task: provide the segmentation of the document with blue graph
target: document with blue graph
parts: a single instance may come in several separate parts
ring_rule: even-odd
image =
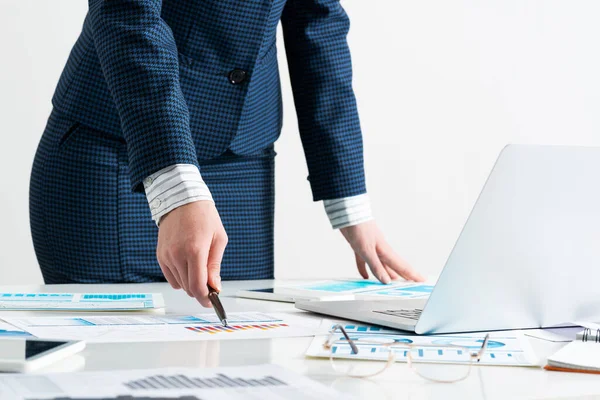
[[[18,338],[32,336],[31,334],[22,329],[16,327],[1,320],[0,321],[0,339],[5,338]]]
[[[21,331],[39,338],[49,339],[84,340],[89,343],[130,342],[195,341],[274,338],[279,337],[294,337],[311,336],[320,331],[321,320],[306,313],[272,313],[248,312],[228,313],[228,326],[224,327],[214,312],[193,315],[147,315],[143,314],[127,315],[70,315],[3,317],[0,322],[7,326],[7,331],[14,332]]]
[[[164,300],[162,294],[158,293],[30,293],[16,292],[14,293],[0,293],[0,310],[55,310],[59,311],[63,310],[74,311],[119,311],[164,309]]]
[[[461,363],[464,358],[458,353],[461,349],[452,349],[451,345],[471,349],[475,352],[481,348],[486,333],[450,334],[424,336],[420,335],[405,335],[399,331],[371,325],[350,323],[342,324],[349,335],[359,346],[359,354],[353,354],[340,332],[339,334],[340,343],[333,345],[331,351],[324,349],[323,344],[327,336],[318,336],[314,338],[305,355],[315,357],[333,357],[350,359],[371,360],[387,360],[389,351],[383,344],[387,343],[410,344],[414,345],[423,344],[428,345],[415,353],[421,362],[444,363]],[[524,366],[537,366],[539,363],[524,334],[520,331],[490,332],[490,339],[485,353],[479,364],[483,365]],[[398,362],[407,362],[407,353],[403,351],[396,351],[394,359]],[[322,329],[331,329],[336,323],[325,319]],[[439,344],[439,348],[434,347]]]

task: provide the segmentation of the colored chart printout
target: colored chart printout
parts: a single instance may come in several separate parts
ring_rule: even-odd
[[[414,345],[423,344],[429,345],[413,353],[413,360],[415,356],[422,362],[445,363],[461,363],[464,359],[463,350],[453,348],[450,346],[462,346],[475,353],[481,347],[486,333],[455,334],[449,335],[406,335],[398,331],[371,325],[347,323],[343,325],[349,336],[359,345],[359,354],[353,354],[340,332],[339,344],[333,346],[331,352],[335,357],[351,359],[378,360],[386,361],[390,351],[382,344],[393,343],[399,344],[395,356],[396,362],[406,362],[408,354],[406,349],[401,347],[402,343]],[[532,366],[537,365],[537,360],[527,340],[521,331],[491,332],[486,352],[478,364],[485,365]],[[323,348],[323,343],[326,337],[321,336],[314,339],[306,354],[315,357],[329,357],[330,352]],[[324,325],[330,330],[336,324],[329,321],[324,321]]]
[[[229,325],[225,327],[222,325],[215,325],[193,326],[186,327],[186,329],[199,333],[212,334],[230,333],[242,331],[255,330],[260,330],[264,331],[281,328],[288,328],[289,325],[281,323],[272,323],[270,324],[256,324],[234,325]]]
[[[39,338],[54,339],[86,340],[88,342],[137,342],[203,340],[242,339],[304,336],[313,336],[320,328],[320,320],[302,313],[290,313],[270,314],[254,312],[228,313],[228,326],[224,328],[214,313],[192,315],[136,316],[84,316],[5,318],[8,323]]]
[[[164,302],[162,294],[142,293],[29,293],[18,292],[14,293],[0,293],[0,310],[83,310],[88,311],[109,310],[144,310],[164,307]]]
[[[29,333],[10,324],[8,324],[2,321],[0,321],[0,338],[5,338],[9,337],[11,338],[28,337],[32,336]]]

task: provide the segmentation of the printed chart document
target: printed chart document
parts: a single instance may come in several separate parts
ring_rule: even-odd
[[[151,315],[121,316],[68,316],[4,318],[4,321],[39,338],[50,339],[84,340],[89,343],[114,342],[186,341],[266,338],[311,336],[320,330],[320,320],[300,313],[288,313],[270,314],[254,312],[228,313],[229,326],[224,328],[214,313],[191,315],[165,315],[157,316]]]
[[[0,310],[42,310],[97,311],[118,311],[162,309],[165,305],[162,294],[158,293],[0,293]]]
[[[68,373],[41,375],[0,375],[0,398],[19,400],[84,400],[91,399],[114,400],[162,399],[195,400],[251,399],[264,400],[305,400],[342,399],[341,395],[334,390],[300,375],[289,372],[278,366],[270,365],[203,369],[180,368]]]
[[[25,331],[2,321],[0,321],[0,339],[9,337],[13,338],[24,337],[32,336],[32,335]]]
[[[333,346],[332,351],[336,357],[352,359],[379,360],[387,360],[388,350],[377,344],[373,345],[369,342],[384,343],[397,342],[397,343],[438,345],[441,347],[451,345],[461,346],[477,350],[481,347],[486,333],[480,333],[422,336],[402,334],[398,331],[371,325],[343,323],[344,328],[353,340],[368,342],[368,347],[362,345],[358,354],[352,354],[350,347],[346,345]],[[487,349],[479,364],[484,365],[527,366],[537,366],[538,362],[532,349],[521,331],[491,332]],[[433,347],[418,353],[422,362],[457,363],[463,359],[456,357],[456,353]],[[313,340],[306,354],[313,357],[330,357],[330,351],[323,348],[323,344],[328,336],[317,336]],[[405,352],[396,352],[396,362],[407,362]],[[327,330],[331,330],[336,323],[325,319],[322,326]],[[341,332],[338,339],[343,340]]]

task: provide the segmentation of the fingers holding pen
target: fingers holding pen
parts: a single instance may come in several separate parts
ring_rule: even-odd
[[[211,307],[208,297],[208,284],[218,291],[221,287],[220,280],[220,268],[227,241],[227,237],[219,215],[213,202],[209,201],[198,201],[178,207],[162,217],[159,228],[159,234],[157,248],[157,257],[164,275],[174,289],[183,288],[189,296],[196,298],[204,307]]]
[[[208,277],[207,270],[208,250],[208,245],[206,245],[190,253],[188,261],[188,268],[190,291],[193,297],[204,307],[211,307],[211,304],[208,298],[209,290],[207,284]]]
[[[224,252],[228,242],[228,238],[224,229],[223,230],[216,232],[211,243],[207,264],[208,284],[213,288],[219,292],[221,291],[221,283],[220,270]]]

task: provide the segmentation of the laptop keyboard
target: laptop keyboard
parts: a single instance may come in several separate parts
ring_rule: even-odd
[[[393,316],[410,319],[417,320],[419,319],[421,314],[423,310],[421,309],[402,309],[400,310],[390,310],[374,311],[374,312]]]

